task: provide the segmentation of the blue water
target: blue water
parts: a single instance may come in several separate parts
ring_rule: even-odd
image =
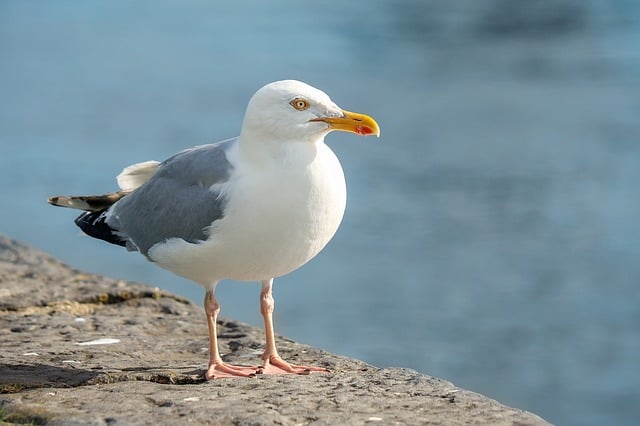
[[[328,92],[341,107],[374,115],[383,129],[380,140],[332,133],[327,141],[341,158],[348,182],[349,198],[345,220],[337,236],[313,262],[276,282],[276,330],[283,335],[338,353],[360,358],[376,365],[409,367],[450,381],[565,425],[635,424],[640,416],[640,261],[640,196],[640,9],[635,1],[468,1],[268,2],[151,1],[67,2],[2,1],[0,6],[0,231],[37,246],[80,269],[157,285],[201,303],[202,289],[144,262],[140,256],[80,235],[72,222],[73,212],[47,206],[47,195],[106,192],[115,189],[114,175],[130,163],[164,158],[186,147],[236,136],[248,97],[266,82],[286,78],[302,79]],[[218,292],[224,315],[260,326],[257,284],[221,283]]]

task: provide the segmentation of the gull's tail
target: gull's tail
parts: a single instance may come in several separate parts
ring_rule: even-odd
[[[129,193],[128,192],[120,191],[102,195],[80,196],[54,196],[49,198],[48,201],[52,205],[77,209],[85,211],[75,219],[75,224],[87,235],[115,244],[122,246],[126,246],[126,240],[115,230],[106,223],[107,213],[109,207]]]
[[[56,206],[67,207],[92,212],[96,212],[106,209],[129,193],[141,186],[155,174],[159,167],[160,163],[156,161],[146,161],[148,162],[139,163],[126,167],[117,177],[118,186],[122,190],[102,195],[78,196],[53,196],[48,199],[48,203]]]
[[[154,161],[141,162],[125,168],[116,178],[121,191],[113,192],[101,195],[77,196],[53,196],[48,198],[48,204],[76,209],[85,211],[75,219],[75,224],[87,235],[118,245],[127,246],[127,238],[111,227],[107,222],[109,208],[118,201],[138,188],[151,178],[158,170],[161,163]]]
[[[79,196],[53,196],[48,198],[48,203],[56,206],[72,208],[92,212],[96,212],[104,210],[125,196],[128,192],[121,191],[101,195]]]

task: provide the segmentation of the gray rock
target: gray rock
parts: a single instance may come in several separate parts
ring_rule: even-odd
[[[399,368],[380,369],[358,360],[338,356],[279,337],[278,344],[283,357],[297,363],[309,363],[327,367],[332,373],[303,376],[259,376],[249,379],[224,379],[205,382],[204,373],[208,358],[207,329],[202,308],[174,295],[142,284],[120,281],[75,270],[37,250],[0,235],[0,423],[13,423],[81,425],[180,424],[185,423],[223,425],[446,424],[538,425],[548,423],[534,414],[507,407],[482,395],[461,389],[446,381]],[[219,325],[221,351],[226,360],[237,364],[257,365],[264,341],[262,330],[232,320],[222,320]]]

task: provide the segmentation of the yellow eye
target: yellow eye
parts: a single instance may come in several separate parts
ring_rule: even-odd
[[[308,109],[310,105],[308,101],[304,99],[300,98],[296,98],[290,102],[290,105],[294,107],[296,109],[300,111],[302,111]]]

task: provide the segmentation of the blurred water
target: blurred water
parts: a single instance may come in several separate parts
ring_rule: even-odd
[[[359,4],[332,1],[314,4],[289,1],[219,4],[205,1],[103,2],[37,2],[4,0],[0,5],[0,188],[4,201],[0,216],[0,231],[39,247],[80,269],[155,284],[200,302],[202,289],[145,263],[140,257],[77,234],[72,212],[49,208],[44,201],[51,194],[97,192],[114,190],[114,176],[127,164],[152,159],[161,160],[186,147],[237,135],[247,98],[265,82],[297,77],[323,89],[342,107],[374,115],[383,128],[380,141],[334,133],[327,139],[343,162],[349,189],[349,204],[342,228],[324,252],[304,268],[276,281],[276,331],[292,338],[379,365],[412,367],[566,425],[635,424],[639,416],[640,341],[638,195],[640,151],[640,7],[633,1],[443,2],[375,1]],[[258,286],[222,283],[218,291],[224,314],[259,326]]]

